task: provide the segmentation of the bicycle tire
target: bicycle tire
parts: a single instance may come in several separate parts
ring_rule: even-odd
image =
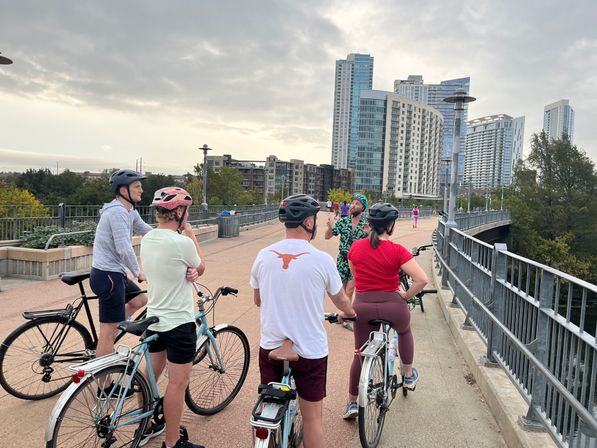
[[[299,406],[297,406],[296,413],[293,420],[289,440],[289,448],[298,448],[301,446],[303,439],[303,422],[302,417]]]
[[[363,448],[374,448],[378,446],[381,436],[385,419],[385,411],[384,409],[386,398],[384,398],[385,392],[383,387],[384,381],[384,372],[385,366],[382,354],[375,357],[367,358],[363,364],[359,389],[359,395],[363,394],[367,401],[366,406],[359,406],[358,415],[359,437]]]
[[[98,397],[101,379],[110,374],[115,384],[126,384],[130,375],[130,369],[123,365],[116,365],[105,368],[86,378],[78,384],[75,390],[59,411],[51,440],[47,442],[46,448],[85,448],[91,446],[98,446],[107,440],[106,424],[112,418],[119,400]],[[147,412],[150,408],[152,401],[152,393],[145,377],[136,371],[130,386],[137,392],[125,400],[122,410],[121,417],[128,413],[139,411],[138,393],[142,394],[143,412]],[[137,424],[125,425],[117,429],[113,434],[116,440],[110,445],[114,448],[129,447],[133,448],[138,446],[149,418],[149,416],[141,420]],[[78,423],[82,427],[75,427]]]
[[[26,322],[9,334],[0,347],[0,385],[10,394],[18,398],[26,400],[41,400],[55,395],[65,390],[71,382],[72,373],[67,371],[68,365],[92,359],[93,355],[90,351],[95,348],[93,340],[87,329],[80,323],[76,321],[70,321],[65,317],[56,316],[36,319]],[[53,357],[48,352],[47,341],[66,325],[70,326],[57,352]],[[47,377],[42,362],[52,371]]]
[[[232,326],[226,326],[213,332],[219,352],[225,367],[225,372],[220,372],[218,366],[214,367],[207,353],[209,349],[213,359],[217,364],[217,358],[213,352],[210,339],[206,339],[196,352],[190,376],[190,380],[185,393],[185,401],[190,410],[199,415],[212,415],[221,411],[233,400],[240,390],[247,376],[250,358],[250,347],[246,336],[239,328]]]

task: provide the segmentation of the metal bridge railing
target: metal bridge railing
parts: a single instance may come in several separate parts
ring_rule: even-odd
[[[438,227],[436,252],[440,263],[443,285],[450,287],[454,294],[453,302],[461,306],[466,315],[465,325],[472,325],[487,345],[487,361],[501,366],[518,388],[529,404],[527,415],[520,419],[523,425],[545,428],[561,447],[597,447],[597,343],[596,312],[597,286],[508,251],[505,244],[490,245],[466,234],[461,229],[447,228],[441,220]]]

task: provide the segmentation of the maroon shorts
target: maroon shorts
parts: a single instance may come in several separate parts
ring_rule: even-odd
[[[298,361],[289,362],[295,382],[298,394],[303,399],[307,401],[314,402],[321,401],[326,395],[327,363],[327,357],[316,359],[310,359],[299,357]],[[269,360],[268,355],[271,350],[267,350],[260,347],[259,356],[259,364],[261,380],[261,384],[267,384],[271,382],[280,382],[283,375],[283,361]]]

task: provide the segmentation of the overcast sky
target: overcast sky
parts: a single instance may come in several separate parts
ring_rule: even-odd
[[[568,98],[576,112],[575,143],[597,161],[597,2],[452,0],[418,1],[387,0],[345,1],[296,0],[282,1],[190,1],[92,1],[86,0],[58,1],[0,0],[0,52],[15,61],[10,66],[0,65],[0,171],[42,167],[94,171],[115,167],[135,168],[135,160],[142,157],[144,170],[169,174],[184,174],[203,157],[197,148],[207,143],[216,155],[232,154],[234,158],[262,160],[271,153],[283,159],[298,158],[310,163],[330,163],[333,94],[335,61],[354,51],[374,55],[374,89],[392,91],[394,79],[404,79],[410,74],[422,74],[427,84],[470,75],[471,93],[478,100],[469,107],[469,119],[500,113],[526,117],[526,152],[531,134],[542,129],[543,105]]]

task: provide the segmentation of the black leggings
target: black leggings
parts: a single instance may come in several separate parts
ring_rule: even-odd
[[[410,326],[410,312],[407,302],[396,292],[356,292],[353,307],[359,317],[353,326],[354,330],[355,348],[360,348],[369,338],[370,332],[379,330],[379,325],[370,325],[369,321],[375,319],[384,319],[392,322],[392,327],[399,334],[399,353],[403,364],[412,364],[414,355],[414,341]],[[360,355],[355,355],[350,370],[349,391],[350,395],[358,395],[358,386],[362,361]]]

